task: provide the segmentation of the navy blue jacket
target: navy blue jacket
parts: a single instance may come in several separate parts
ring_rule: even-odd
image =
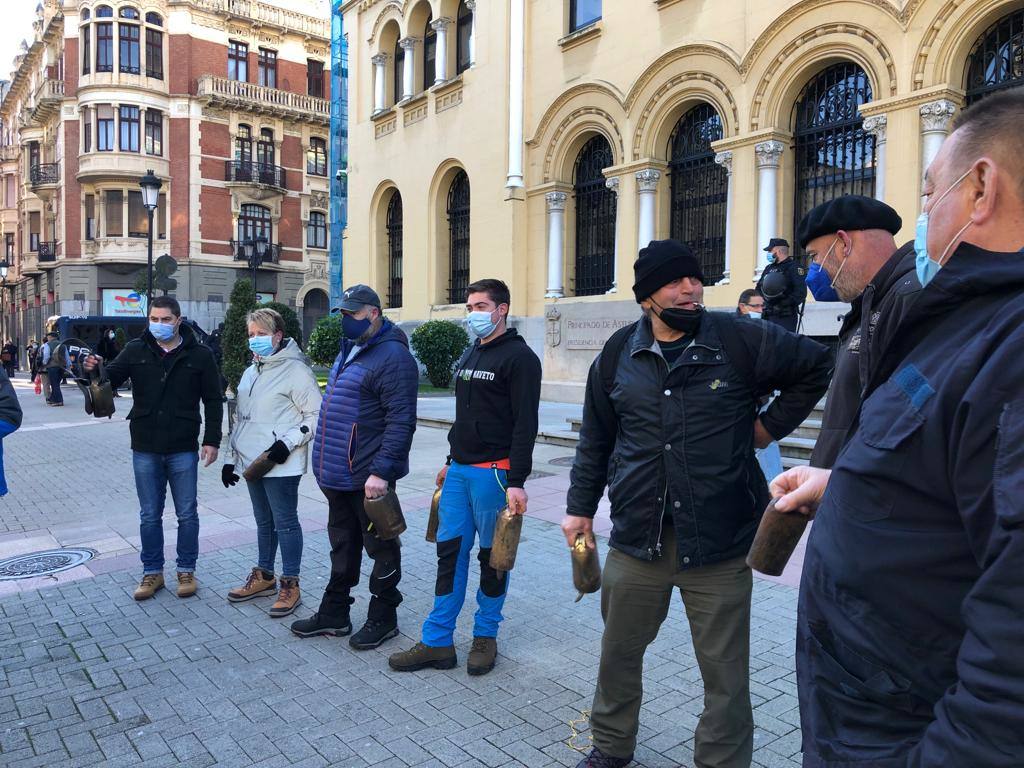
[[[858,428],[839,455],[806,549],[799,607],[797,661],[805,766],[879,768],[1019,767],[1024,760],[1024,253],[992,253],[962,244],[905,315],[871,377]]]
[[[319,416],[313,447],[312,465],[315,477],[321,487],[344,491],[361,490],[371,474],[393,483],[409,473],[408,458],[416,425],[418,367],[410,352],[406,335],[386,319],[380,330],[346,363],[354,342],[343,339],[340,351],[331,370]]]

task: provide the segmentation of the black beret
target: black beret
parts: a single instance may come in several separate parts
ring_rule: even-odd
[[[868,197],[857,195],[845,195],[815,206],[801,221],[797,230],[797,239],[801,248],[805,248],[810,241],[823,235],[832,234],[840,230],[853,231],[875,229],[882,229],[894,235],[902,228],[902,220],[895,210],[883,202]]]
[[[663,286],[676,279],[687,277],[696,278],[702,283],[706,282],[699,263],[696,257],[688,246],[678,240],[668,239],[650,241],[649,245],[639,251],[639,256],[634,265],[635,282],[633,289],[638,304]]]

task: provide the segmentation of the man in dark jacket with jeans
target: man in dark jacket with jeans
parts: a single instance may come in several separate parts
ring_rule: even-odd
[[[767,498],[767,488],[753,451],[789,434],[809,414],[827,387],[830,365],[827,348],[775,325],[703,310],[703,273],[689,248],[676,240],[652,241],[636,260],[634,293],[645,314],[614,348],[614,336],[591,368],[563,529],[570,546],[580,534],[593,546],[592,519],[604,490],[608,485],[613,527],[601,594],[605,630],[591,721],[594,750],[580,768],[619,768],[630,763],[635,747],[642,697],[642,659],[667,614],[673,587],[681,591],[705,688],[705,708],[695,733],[695,764],[703,768],[738,768],[751,765],[753,726],[749,689],[749,637],[752,576],[744,561]],[[758,417],[757,397],[778,389],[782,394]]]
[[[166,491],[169,484],[178,522],[177,545],[178,597],[194,596],[198,586],[194,575],[199,549],[199,520],[197,510],[197,471],[200,458],[199,432],[202,420],[198,403],[202,402],[206,413],[201,455],[205,467],[216,461],[222,436],[223,407],[219,373],[211,352],[197,340],[191,328],[182,322],[180,306],[176,300],[165,296],[154,299],[149,309],[149,326],[140,338],[132,340],[105,369],[113,389],[132,381],[133,405],[129,414],[134,472],[141,509],[140,535],[143,578],[134,595],[137,600],[147,599],[164,586],[164,543],[162,522]],[[90,371],[102,358],[91,356],[84,365]]]
[[[370,527],[364,509],[364,499],[384,496],[409,470],[409,454],[416,425],[418,370],[404,333],[382,315],[379,296],[369,286],[357,285],[345,290],[341,304],[343,341],[330,373],[313,442],[312,466],[315,477],[329,504],[328,533],[331,545],[331,575],[317,613],[291,624],[291,631],[301,637],[320,635],[348,636],[353,631],[350,617],[351,589],[358,584],[363,548],[374,562],[368,586],[371,596],[365,625],[349,639],[350,645],[357,650],[373,649],[398,634],[397,608],[403,599],[398,587],[401,577],[400,540],[381,540]]]
[[[916,271],[923,287],[872,374],[856,431],[830,471],[805,467],[785,473],[772,485],[779,511],[817,513],[806,548],[798,613],[796,659],[805,767],[860,766],[875,768],[1018,768],[1022,765],[1024,709],[1024,500],[1024,158],[1020,150],[1020,127],[1024,122],[1024,89],[1016,88],[987,96],[962,113],[926,173],[923,211],[915,237]]]

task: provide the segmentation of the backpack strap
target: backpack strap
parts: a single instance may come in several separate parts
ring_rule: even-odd
[[[599,371],[605,394],[609,396],[614,386],[614,382],[622,352],[628,340],[637,328],[639,320],[615,331],[602,348],[599,364]]]
[[[734,315],[722,312],[708,312],[707,316],[711,318],[730,360],[746,383],[752,394],[756,399],[760,394],[757,390],[757,383],[754,360],[747,345],[743,341],[736,328]]]

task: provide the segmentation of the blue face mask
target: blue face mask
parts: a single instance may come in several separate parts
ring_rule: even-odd
[[[268,357],[272,355],[274,351],[273,336],[253,336],[248,339],[248,345],[250,350],[256,355],[263,357]]]
[[[468,313],[466,321],[469,328],[476,336],[482,339],[486,338],[492,334],[497,326],[497,322],[493,321],[491,312],[481,311],[474,311]]]
[[[838,302],[840,299],[832,284],[832,282],[820,264],[812,262],[809,267],[807,275],[805,280],[807,285],[816,301],[823,302]]]
[[[342,318],[342,331],[345,337],[352,341],[357,340],[363,336],[370,328],[372,321],[365,318],[361,320],[357,319],[350,315],[344,314]]]
[[[935,276],[943,265],[949,251],[953,244],[973,222],[969,220],[965,226],[957,233],[944,250],[938,261],[931,259],[927,249],[927,242],[929,215],[939,204],[971,171],[971,168],[954,182],[932,205],[929,211],[922,212],[918,218],[916,224],[914,245],[915,253],[915,263],[917,275],[922,287],[926,286]]]
[[[762,312],[749,311],[746,316],[753,320],[761,320],[762,316]]]
[[[175,324],[170,324],[150,322],[149,327],[150,332],[158,342],[165,342],[171,340],[174,336],[176,329]]]

